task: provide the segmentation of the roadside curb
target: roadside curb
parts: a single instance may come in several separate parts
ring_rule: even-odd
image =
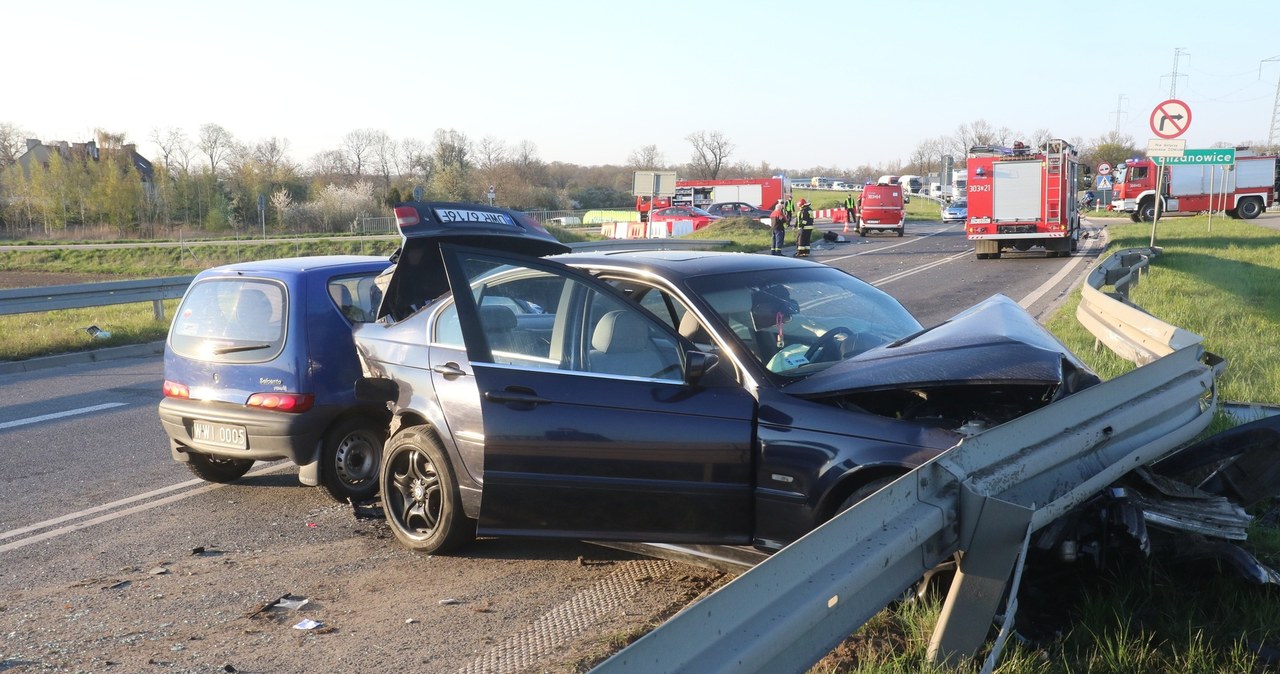
[[[130,345],[47,356],[18,361],[0,362],[0,376],[11,374],[29,372],[68,365],[105,361],[119,358],[140,357],[162,354],[164,350],[164,341],[158,341],[145,344]]]

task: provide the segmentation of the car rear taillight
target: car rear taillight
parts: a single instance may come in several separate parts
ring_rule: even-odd
[[[397,226],[401,228],[418,224],[420,219],[416,208],[407,206],[395,207],[394,212],[397,222]]]
[[[190,393],[189,387],[181,383],[165,380],[163,383],[163,394],[165,397],[185,399],[190,399]]]
[[[246,404],[247,406],[293,413],[302,413],[311,409],[314,402],[314,395],[310,394],[286,393],[255,393],[250,396]]]

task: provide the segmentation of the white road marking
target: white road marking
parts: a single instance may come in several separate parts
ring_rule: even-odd
[[[1066,264],[1053,276],[1032,292],[1019,301],[1020,306],[1027,309],[1047,293],[1081,264],[1095,248],[1101,248],[1101,239],[1093,238],[1088,247],[1077,255],[1073,255],[1071,261]]]
[[[853,258],[859,256],[879,252],[914,243],[950,230],[956,226],[946,226],[939,230],[925,235],[909,239],[890,245],[875,248],[845,256],[830,258],[821,258],[823,263],[835,262]]]
[[[80,408],[22,419],[6,422],[0,422],[0,430],[11,428],[83,414],[124,406],[126,403],[106,403],[88,407]]]
[[[188,491],[145,502],[126,509],[120,510],[0,545],[0,553],[54,538],[99,524],[144,511],[228,486],[227,484],[207,483],[201,480],[192,480],[106,504],[100,505],[39,523],[0,533],[0,539],[22,535],[64,522],[82,518],[123,505],[187,487],[196,487]],[[292,466],[290,462],[281,461],[247,473],[246,477],[260,476],[282,471]]]

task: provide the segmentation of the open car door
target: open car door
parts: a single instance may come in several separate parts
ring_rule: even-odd
[[[716,368],[670,329],[610,285],[561,264],[524,255],[451,244],[440,245],[479,399],[484,451],[483,490],[478,533],[492,535],[524,535],[583,539],[742,544],[750,543],[753,524],[753,458],[755,399],[729,377],[716,377]],[[512,320],[510,311],[529,308],[530,321]]]

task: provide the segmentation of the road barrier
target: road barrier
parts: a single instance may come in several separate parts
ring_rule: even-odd
[[[1190,440],[1209,424],[1217,403],[1215,379],[1226,363],[1203,348],[1199,337],[1148,317],[1138,322],[1117,304],[1136,309],[1100,288],[1127,277],[1118,271],[1126,265],[1112,257],[1091,274],[1087,316],[1098,317],[1090,327],[1106,344],[1120,343],[1142,366],[1010,422],[963,440],[949,451],[899,479],[761,563],[598,666],[597,674],[632,672],[749,673],[804,672],[931,569],[959,551],[964,551],[928,650],[932,662],[953,665],[974,656],[984,642],[999,603],[1013,577],[1018,579],[1029,535],[1097,493],[1135,467],[1157,461]],[[1015,600],[1005,608],[1007,625],[1016,611]],[[998,641],[987,663],[991,667],[1004,641]],[[1125,317],[1124,324],[1109,325],[1107,317]],[[1124,347],[1141,341],[1142,349]]]
[[[0,290],[0,315],[6,315],[152,301],[156,320],[164,320],[163,300],[180,298],[194,277],[185,276],[153,279],[10,289]]]

